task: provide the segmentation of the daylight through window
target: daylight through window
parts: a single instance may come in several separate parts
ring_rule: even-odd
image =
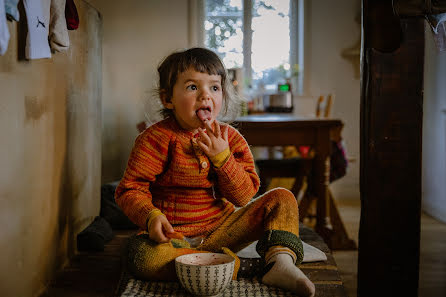
[[[270,92],[276,91],[278,84],[293,81],[299,74],[297,59],[290,58],[290,51],[293,52],[293,41],[291,36],[296,36],[296,32],[291,32],[298,29],[292,25],[295,14],[290,13],[290,9],[297,8],[292,2],[297,0],[205,0],[205,46],[214,50],[219,54],[227,68],[244,68],[244,91],[252,90]]]

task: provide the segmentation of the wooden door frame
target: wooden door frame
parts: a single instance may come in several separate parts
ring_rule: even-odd
[[[418,296],[419,256],[420,252],[421,184],[422,126],[424,47],[424,19],[419,17],[402,18],[394,15],[389,9],[388,0],[362,0],[363,8],[363,41],[361,65],[361,96],[360,177],[361,211],[358,254],[358,296]]]

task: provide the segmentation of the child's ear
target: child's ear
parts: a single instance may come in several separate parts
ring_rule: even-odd
[[[160,93],[160,98],[164,107],[168,109],[172,109],[174,108],[173,103],[172,103],[170,98],[169,98],[166,90],[161,90]]]

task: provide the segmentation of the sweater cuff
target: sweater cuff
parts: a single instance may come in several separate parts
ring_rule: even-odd
[[[219,168],[224,165],[224,163],[228,160],[230,155],[230,150],[228,146],[225,150],[212,157],[210,157],[210,159],[214,167]]]
[[[150,228],[151,225],[154,219],[160,215],[164,215],[159,209],[155,209],[151,211],[150,211],[147,218],[146,224],[147,232],[149,232]]]

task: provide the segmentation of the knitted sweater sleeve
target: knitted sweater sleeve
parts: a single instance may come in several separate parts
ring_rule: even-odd
[[[133,222],[144,230],[147,230],[146,222],[149,214],[152,210],[156,209],[152,202],[152,195],[150,191],[150,185],[163,170],[168,154],[169,138],[166,132],[156,127],[150,127],[137,137],[133,148],[129,158],[127,166],[122,179],[115,192],[115,199],[118,205],[129,218]]]
[[[260,183],[259,178],[255,170],[254,160],[252,154],[246,141],[240,133],[235,129],[229,126],[229,136],[228,134],[229,145],[231,153],[227,161],[219,168],[214,168],[218,178],[217,187],[222,196],[237,206],[243,206],[247,204],[258,191]]]

